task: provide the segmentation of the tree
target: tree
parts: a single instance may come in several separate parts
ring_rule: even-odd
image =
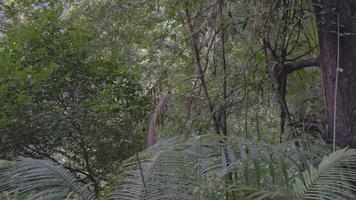
[[[355,150],[336,151],[338,147],[354,147],[354,81],[354,30],[355,6],[353,1],[319,0],[186,0],[182,1],[150,0],[28,0],[9,0],[1,5],[6,19],[3,27],[5,35],[0,42],[0,156],[0,161],[0,189],[24,198],[30,193],[36,198],[62,199],[66,197],[76,199],[104,198],[111,193],[113,199],[244,199],[248,198],[269,199],[305,198],[316,199],[354,199],[354,188]],[[143,148],[145,135],[147,149],[139,153]],[[329,155],[333,141],[335,152]],[[328,120],[328,130],[322,123]]]
[[[45,158],[61,164],[80,175],[84,180],[92,182],[96,193],[99,193],[99,184],[101,180],[106,180],[116,165],[133,154],[131,148],[143,148],[142,123],[146,112],[150,105],[147,101],[146,93],[140,83],[137,65],[117,56],[98,54],[92,51],[92,42],[95,35],[88,30],[79,27],[61,18],[57,8],[33,11],[25,21],[15,21],[7,28],[5,37],[1,41],[0,54],[1,58],[0,67],[1,76],[0,81],[0,98],[1,102],[0,127],[0,134],[1,158],[8,158],[19,156],[27,156],[35,158]]]
[[[317,20],[319,40],[321,67],[323,76],[327,121],[329,132],[329,140],[335,140],[338,146],[356,148],[356,55],[356,35],[356,25],[355,21],[356,13],[356,2],[352,0],[313,0]]]

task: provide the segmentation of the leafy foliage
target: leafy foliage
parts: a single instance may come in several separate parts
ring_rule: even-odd
[[[320,69],[298,68],[298,63],[310,59],[318,61],[318,36],[311,1],[293,0],[256,0],[252,1],[200,0],[173,1],[161,0],[28,0],[0,1],[0,24],[3,34],[0,39],[0,160],[0,180],[0,189],[5,199],[189,199],[354,199],[354,149],[340,150],[329,155],[330,151],[327,129],[324,125],[324,101]],[[151,140],[157,144],[142,151],[146,133],[154,133]]]
[[[54,199],[52,200],[61,199],[76,199],[87,200],[94,199],[94,197],[85,185],[75,178],[73,175],[63,168],[49,161],[43,160],[36,160],[28,158],[20,158],[15,162],[15,166],[2,173],[0,177],[1,180],[0,187],[3,191],[9,191],[10,195],[13,193],[20,199],[25,199],[29,197],[32,199]]]
[[[321,197],[324,199],[356,199],[355,193],[356,189],[354,185],[355,181],[355,167],[356,151],[348,149],[343,149],[330,154],[331,155],[325,156],[317,168],[311,166],[308,170],[304,171],[302,177],[297,177],[294,184],[293,183],[293,188],[298,199],[320,199]]]
[[[187,142],[172,144],[172,140],[162,141],[149,149],[140,156],[142,172],[134,158],[128,160],[123,172],[124,177],[121,181],[117,189],[113,194],[113,198],[122,199],[174,199],[178,198],[191,199],[207,198],[217,194],[221,190],[225,192],[229,192],[228,185],[236,185],[236,187],[246,186],[245,196],[248,196],[247,188],[261,185],[274,184],[275,179],[283,179],[288,182],[287,170],[284,163],[286,159],[282,155],[281,149],[277,148],[274,149],[268,146],[261,144],[254,144],[249,141],[240,140],[237,138],[232,138],[220,137],[216,135],[204,135],[193,138]],[[272,154],[279,154],[280,160],[276,159],[277,156]]]
[[[132,144],[143,145],[142,127],[147,111],[150,107],[149,99],[140,82],[139,70],[137,65],[133,63],[128,63],[123,59],[114,55],[103,56],[92,51],[92,42],[95,36],[91,31],[79,27],[61,18],[58,14],[57,8],[33,11],[27,20],[14,22],[6,31],[6,36],[1,42],[0,54],[1,58],[0,67],[0,102],[1,157],[29,156],[35,158],[54,159],[70,168],[81,171],[91,171],[84,174],[98,185],[99,180],[106,180],[114,165],[134,154],[130,150]]]
[[[186,141],[181,136],[161,141],[140,154],[139,158],[142,168],[139,167],[137,157],[133,157],[127,160],[122,173],[118,177],[118,184],[109,195],[111,199],[197,199],[201,198],[208,199],[225,199],[228,194],[230,198],[273,199],[295,198],[300,199],[318,199],[322,196],[328,199],[354,199],[353,175],[355,173],[354,162],[356,150],[343,149],[325,156],[317,169],[310,165],[308,170],[304,171],[301,178],[297,174],[290,173],[295,169],[291,163],[287,164],[288,160],[287,155],[277,159],[278,155],[296,154],[283,152],[283,148],[252,144],[250,141],[240,141],[235,138],[220,137],[215,135],[204,135]],[[20,158],[12,163],[12,167],[1,173],[1,180],[0,189],[9,191],[7,195],[15,194],[21,199],[27,197],[34,199],[61,199],[65,198],[84,199],[95,199],[93,192],[89,191],[87,186],[82,183],[66,170],[60,166],[49,161],[26,158]],[[285,173],[289,173],[288,177],[284,177]]]

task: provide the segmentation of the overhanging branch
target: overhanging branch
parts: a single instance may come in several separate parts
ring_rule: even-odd
[[[316,59],[311,59],[303,60],[296,62],[286,64],[286,70],[287,74],[289,74],[293,72],[307,67],[311,67],[320,66],[320,62],[318,58],[314,58]]]

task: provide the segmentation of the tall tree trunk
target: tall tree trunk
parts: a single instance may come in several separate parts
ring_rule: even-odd
[[[320,58],[323,77],[326,106],[326,110],[329,134],[329,139],[332,140],[335,131],[336,145],[343,147],[349,147],[356,148],[356,0],[313,0],[318,25],[318,29],[320,52]],[[336,73],[338,64],[341,69]],[[335,88],[336,82],[338,86]],[[333,120],[335,116],[336,121]]]

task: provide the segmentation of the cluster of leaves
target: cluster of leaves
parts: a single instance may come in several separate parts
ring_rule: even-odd
[[[286,63],[309,57],[314,51],[316,43],[309,3],[301,0],[212,1],[208,0],[175,1],[123,0],[28,1],[14,0],[5,5],[8,22],[5,36],[0,42],[0,159],[13,159],[18,156],[23,156],[12,162],[0,161],[0,190],[5,191],[4,198],[11,197],[22,199],[92,199],[101,198],[138,200],[143,199],[293,199],[353,199],[355,190],[353,182],[355,150],[342,150],[326,156],[329,152],[316,143],[310,145],[298,139],[274,146],[280,126],[279,121],[280,110],[275,92],[265,68],[267,60]],[[322,113],[321,103],[320,84],[314,84],[314,79],[321,79],[318,71],[302,70],[290,76],[288,86],[291,92],[286,94],[290,109],[295,121]],[[144,128],[151,101],[166,89],[172,93],[172,99],[163,127],[159,128],[157,137],[183,135],[187,138],[176,137],[168,140],[162,140],[154,146],[130,158],[143,143]],[[208,134],[214,129],[214,122],[226,129],[226,136]],[[275,55],[267,55],[261,43],[263,39],[271,44]],[[117,165],[120,169],[111,186],[102,187],[116,171]],[[199,65],[203,67],[204,74],[199,74]],[[288,137],[280,135],[281,142]],[[65,2],[70,6],[63,9]]]
[[[140,147],[143,142],[142,123],[150,106],[143,87],[140,83],[139,70],[137,64],[125,62],[127,59],[112,55],[103,56],[94,52],[92,42],[97,36],[89,30],[77,26],[61,18],[57,8],[34,10],[26,20],[15,21],[6,29],[6,37],[1,40],[0,55],[1,59],[0,66],[0,113],[0,147],[1,157],[8,158],[19,155],[50,159],[60,163],[64,163],[69,168],[82,172],[86,176],[101,180],[105,179],[114,166],[115,162],[119,162],[133,154],[132,146]]]
[[[163,140],[140,154],[139,159],[135,156],[127,160],[123,172],[118,178],[118,183],[111,186],[112,190],[104,199],[125,199],[129,200],[150,199],[285,199],[318,199],[322,197],[326,199],[355,199],[355,187],[353,187],[355,168],[356,150],[343,149],[324,156],[316,168],[311,164],[303,166],[301,159],[312,161],[311,157],[299,151],[293,144],[297,141],[274,146],[263,144],[255,144],[250,141],[213,135],[196,136],[188,141],[180,137],[176,137],[168,140]],[[26,197],[32,199],[96,199],[95,195],[88,188],[71,174],[60,166],[50,161],[25,158],[20,158],[13,163],[11,167],[2,173],[0,188],[7,191],[6,196],[15,195],[21,199]]]

